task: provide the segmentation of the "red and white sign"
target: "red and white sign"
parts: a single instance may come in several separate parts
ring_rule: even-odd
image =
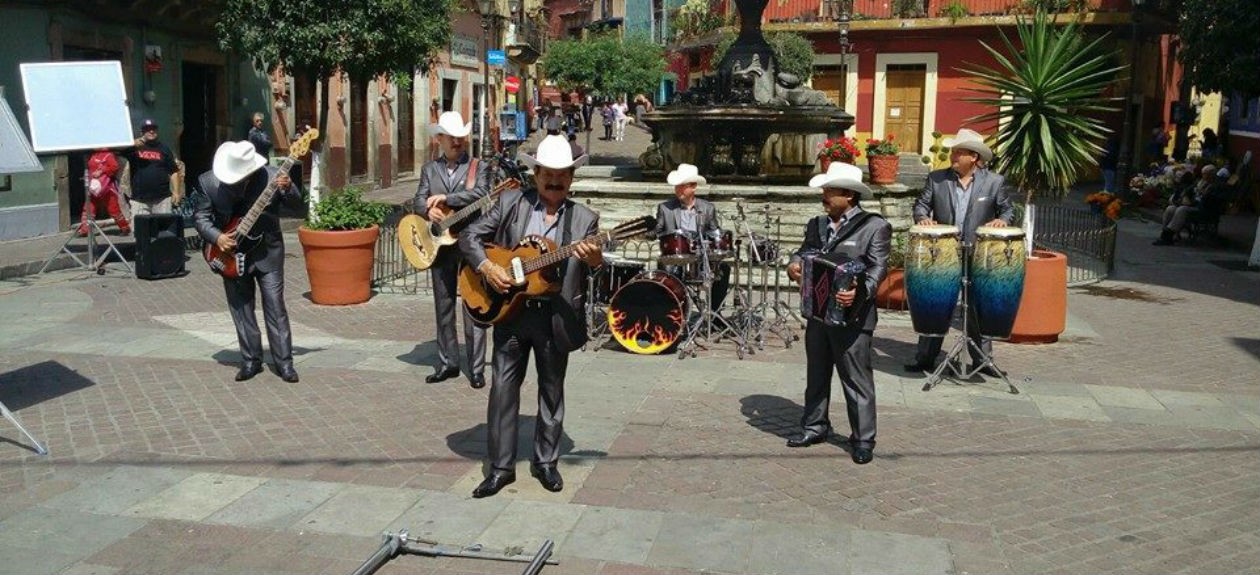
[[[514,94],[518,92],[520,88],[520,82],[519,78],[512,76],[507,76],[504,80],[504,87],[506,91],[511,94]]]

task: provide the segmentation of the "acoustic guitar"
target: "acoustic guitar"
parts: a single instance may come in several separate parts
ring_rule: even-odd
[[[526,299],[556,294],[562,289],[562,281],[552,268],[575,254],[577,244],[585,241],[598,240],[602,243],[624,240],[654,233],[656,223],[653,216],[643,216],[617,226],[612,230],[601,232],[559,248],[551,240],[537,236],[528,236],[522,239],[515,248],[510,249],[492,245],[486,245],[487,259],[504,268],[512,278],[513,286],[505,293],[500,293],[471,266],[461,267],[458,286],[466,308],[473,320],[480,325],[496,325],[512,318],[518,314]]]
[[[451,231],[453,227],[472,216],[495,201],[500,193],[508,189],[520,188],[519,180],[509,178],[499,183],[484,197],[466,206],[453,214],[449,213],[439,222],[431,222],[414,213],[403,217],[398,224],[397,237],[403,252],[410,264],[418,270],[427,270],[433,265],[442,248],[457,243],[458,237]],[[422,205],[415,208],[422,211]]]
[[[223,277],[234,279],[239,278],[244,274],[246,267],[246,255],[259,245],[263,235],[250,236],[250,231],[270,203],[277,190],[277,180],[273,179],[259,196],[245,215],[232,218],[222,233],[229,234],[236,242],[236,248],[230,251],[221,250],[215,242],[206,242],[203,252],[204,257],[211,269]],[[282,162],[279,168],[280,173],[287,174],[294,163],[308,152],[311,142],[319,137],[319,130],[312,128],[307,131],[290,146],[289,154]]]

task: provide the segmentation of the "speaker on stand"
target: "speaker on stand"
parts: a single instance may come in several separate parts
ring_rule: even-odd
[[[135,216],[133,226],[136,243],[136,253],[135,264],[137,278],[145,279],[160,279],[185,275],[185,263],[183,233],[183,217],[178,214],[143,214]]]

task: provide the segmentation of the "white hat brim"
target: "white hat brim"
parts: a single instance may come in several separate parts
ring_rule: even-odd
[[[214,175],[221,183],[230,185],[239,182],[266,164],[268,160],[261,155],[255,154],[254,161],[250,164],[234,165],[229,162],[230,158],[227,154],[221,153],[225,147],[236,142],[224,142],[215,154],[212,165],[212,171]]]
[[[667,175],[667,185],[676,186],[693,182],[701,185],[707,184],[707,180],[701,175],[684,175],[674,171]]]
[[[574,159],[569,164],[548,164],[539,161],[534,157],[522,152],[517,155],[518,162],[527,165],[531,170],[540,165],[547,168],[558,169],[576,168],[585,165],[589,159],[589,154],[584,154]]]
[[[471,132],[471,122],[463,124],[462,128],[452,131],[446,129],[439,124],[430,124],[428,129],[431,135],[436,135],[445,134],[457,138],[467,137]]]
[[[943,142],[946,147],[972,151],[978,153],[984,161],[988,161],[992,159],[993,153],[989,147],[981,142],[969,141],[956,142],[950,138]]]
[[[840,188],[852,190],[864,194],[870,194],[871,190],[867,185],[859,180],[855,180],[850,178],[834,177],[824,173],[813,176],[807,185],[812,188]]]

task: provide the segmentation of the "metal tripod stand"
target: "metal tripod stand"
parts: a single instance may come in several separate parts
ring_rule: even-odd
[[[969,337],[968,329],[973,316],[970,308],[971,284],[971,252],[974,246],[965,243],[961,245],[963,273],[961,277],[962,289],[961,299],[962,315],[962,328],[955,341],[944,359],[930,375],[922,390],[929,391],[946,377],[945,372],[949,369],[953,374],[952,380],[969,379],[989,367],[999,374],[1011,394],[1018,394],[1019,390],[996,364],[990,354],[985,352],[983,348]],[[965,350],[972,352],[971,357],[983,359],[966,370],[961,369],[962,355]]]
[[[403,553],[434,557],[450,557],[522,563],[529,563],[521,575],[537,575],[545,565],[555,565],[559,562],[550,559],[555,545],[551,539],[546,539],[536,554],[532,556],[500,554],[483,551],[480,545],[466,546],[445,545],[437,542],[410,536],[406,529],[397,533],[385,532],[383,544],[351,575],[370,575],[396,556]]]
[[[87,257],[86,261],[80,259],[69,247],[70,243],[78,236],[73,230],[65,243],[47,259],[38,273],[43,274],[57,257],[64,253],[76,261],[82,269],[95,271],[98,275],[102,275],[106,272],[105,261],[111,253],[126,267],[128,274],[134,274],[133,270],[121,253],[94,219],[87,219],[90,229],[87,235]],[[107,246],[102,252],[98,259],[95,254],[97,243],[96,237],[98,233]]]
[[[687,327],[687,337],[678,345],[678,358],[683,359],[689,354],[694,358],[697,354],[697,348],[708,349],[699,343],[699,339],[709,342],[718,342],[725,336],[735,343],[738,358],[742,360],[749,349],[745,335],[738,328],[739,324],[715,309],[712,300],[712,293],[715,276],[707,243],[704,236],[700,235],[698,243],[697,264],[699,268],[700,288],[695,290],[687,290],[690,309],[699,309],[699,314],[689,321]],[[714,329],[715,319],[721,324],[715,333]]]

